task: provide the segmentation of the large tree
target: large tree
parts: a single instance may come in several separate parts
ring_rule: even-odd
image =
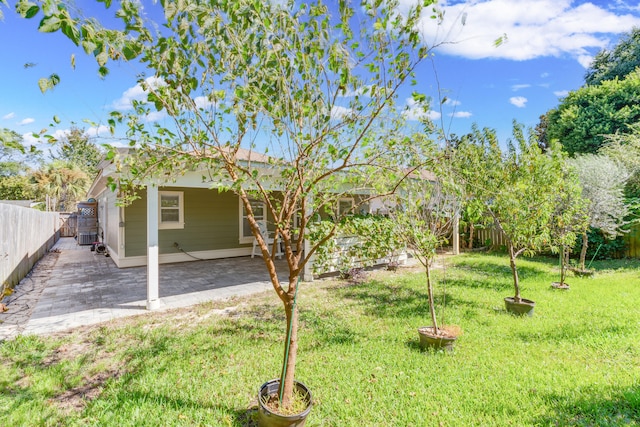
[[[278,2],[251,0],[198,2],[194,1],[161,1],[163,20],[160,27],[146,20],[150,6],[146,5],[144,15],[138,2],[122,2],[117,15],[124,23],[123,31],[103,30],[93,21],[72,15],[74,10],[55,0],[48,4],[40,28],[45,31],[60,30],[95,56],[103,75],[109,60],[137,60],[147,67],[148,77],[139,79],[149,101],[136,103],[133,115],[112,114],[111,127],[125,122],[136,153],[122,169],[121,192],[154,176],[173,177],[188,168],[202,169],[205,178],[240,197],[253,233],[260,246],[274,289],[284,306],[287,333],[280,394],[284,407],[289,405],[293,389],[297,348],[298,319],[297,296],[299,278],[317,246],[305,247],[305,228],[317,215],[334,206],[347,191],[364,193],[384,182],[387,189],[403,177],[389,160],[411,141],[402,134],[403,119],[395,102],[400,86],[412,78],[417,66],[429,54],[416,28],[428,0],[399,12],[397,1],[363,1],[355,7],[344,0],[330,6],[320,2]],[[282,241],[288,271],[284,284],[276,272],[273,254],[263,238],[253,211],[254,200],[262,201],[275,224],[275,245]],[[164,112],[173,120],[170,126],[151,125],[144,119],[151,113]],[[38,9],[24,1],[19,10],[25,17],[38,16]],[[415,102],[426,109],[425,97],[415,94]],[[321,244],[335,233],[334,226],[316,244]],[[255,151],[267,152],[269,156],[257,155]]]
[[[7,177],[25,173],[29,168],[31,162],[34,167],[40,158],[41,152],[33,146],[26,147],[23,141],[23,137],[14,131],[5,128],[0,130],[0,177]]]
[[[24,200],[35,199],[37,196],[35,187],[30,179],[30,163],[33,168],[38,161],[41,153],[33,147],[25,147],[21,136],[14,131],[7,129],[0,129],[0,199],[7,200]]]
[[[597,53],[587,71],[585,75],[585,83],[588,85],[598,85],[607,80],[622,79],[637,69],[640,65],[640,28],[633,28],[629,33],[625,34],[611,50],[604,49]]]
[[[97,172],[97,166],[104,154],[100,148],[92,141],[84,129],[73,125],[70,130],[61,137],[57,144],[57,148],[56,153],[52,156],[56,159],[68,162],[76,166],[86,173],[90,177],[94,177]]]
[[[621,79],[603,81],[600,85],[584,86],[577,90],[571,92],[561,102],[558,107],[549,111],[546,116],[546,132],[543,137],[545,142],[554,139],[559,140],[567,152],[571,155],[578,153],[596,153],[605,142],[605,135],[617,133],[629,133],[631,129],[630,125],[640,121],[640,105],[637,101],[640,97],[640,71],[632,73]]]

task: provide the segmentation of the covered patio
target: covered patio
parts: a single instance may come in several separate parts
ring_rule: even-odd
[[[9,311],[0,314],[0,340],[23,334],[46,334],[85,325],[94,324],[125,316],[147,313],[147,267],[137,267],[119,269],[109,257],[91,251],[89,246],[78,246],[74,238],[61,238],[51,251],[39,262],[28,276],[16,287],[16,291],[9,301]],[[159,297],[157,310],[190,306],[204,302],[268,291],[272,289],[262,258],[238,257],[211,260],[159,265]],[[276,261],[282,272],[287,272],[285,261]]]

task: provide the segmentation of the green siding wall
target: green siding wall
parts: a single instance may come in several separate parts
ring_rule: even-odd
[[[180,252],[173,245],[175,241],[187,252],[236,248],[244,246],[239,244],[239,204],[237,196],[230,192],[218,192],[218,190],[183,188],[161,188],[160,191],[184,191],[184,217],[185,225],[184,229],[159,230],[159,249],[161,254]],[[143,190],[140,198],[125,209],[125,240],[127,257],[146,255],[146,195]]]

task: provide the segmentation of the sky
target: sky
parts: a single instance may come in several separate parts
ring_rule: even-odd
[[[548,0],[482,0],[460,1],[441,1],[438,6],[445,13],[439,26],[426,15],[420,24],[425,43],[434,47],[432,59],[418,69],[418,90],[433,97],[430,118],[448,133],[463,134],[469,132],[472,125],[496,129],[501,142],[510,137],[513,120],[534,128],[540,116],[556,106],[562,97],[583,85],[585,72],[594,55],[603,48],[611,48],[623,34],[640,25],[640,7],[637,0],[590,1]],[[37,21],[20,19],[13,10],[14,1],[9,0],[10,8],[3,8],[4,19],[0,23],[0,128],[8,128],[20,134],[28,144],[42,144],[31,134],[48,128],[50,134],[60,136],[74,124],[84,129],[99,142],[117,142],[110,139],[105,124],[110,111],[131,109],[131,99],[140,99],[144,95],[136,81],[143,68],[135,63],[110,64],[110,73],[104,80],[98,76],[96,63],[61,34],[42,34],[37,31]],[[41,94],[37,80],[57,72],[61,83],[52,91]],[[76,0],[87,14],[108,19],[107,12],[92,1]],[[401,102],[409,102],[410,87],[401,96]],[[55,115],[62,121],[54,129],[50,125]],[[506,41],[496,47],[494,41],[503,36]],[[71,67],[71,55],[75,55],[75,67]],[[403,5],[412,0],[400,0]]]

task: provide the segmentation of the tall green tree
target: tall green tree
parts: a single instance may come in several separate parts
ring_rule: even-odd
[[[30,176],[23,174],[18,174],[16,175],[0,177],[0,200],[33,200],[38,197],[37,188],[33,183]]]
[[[566,151],[571,155],[578,153],[588,153],[595,154],[605,142],[605,135],[618,133],[623,134],[631,132],[631,125],[640,121],[640,103],[636,100],[640,99],[640,71],[633,72],[622,79],[607,80],[598,85],[584,86],[573,92],[563,99],[558,107],[549,111],[546,116],[547,120],[545,140],[558,139]]]
[[[29,169],[29,163],[35,164],[39,159],[41,152],[33,146],[25,147],[22,136],[12,130],[4,128],[0,130],[0,177],[4,177],[11,176],[23,173]]]
[[[0,199],[7,200],[28,200],[37,198],[36,189],[30,179],[30,166],[35,167],[40,158],[40,152],[33,147],[25,147],[22,136],[11,130],[7,129],[0,129]]]
[[[598,85],[608,80],[622,79],[636,70],[640,65],[640,28],[635,27],[629,33],[625,34],[611,50],[604,49],[597,53],[587,71],[585,75],[585,83],[588,85]]]
[[[329,6],[321,2],[277,2],[257,0],[160,2],[164,19],[160,26],[148,21],[138,2],[120,2],[117,17],[123,20],[122,31],[104,30],[92,20],[72,15],[76,9],[65,7],[64,2],[51,0],[42,11],[41,31],[61,31],[95,57],[103,75],[110,60],[139,60],[150,72],[138,82],[147,94],[146,102],[136,102],[133,115],[114,113],[109,123],[112,127],[124,122],[137,154],[123,164],[121,188],[146,182],[148,177],[178,175],[188,168],[202,169],[204,178],[237,194],[243,203],[253,234],[262,249],[264,261],[275,292],[283,304],[286,320],[286,336],[280,395],[284,408],[291,404],[298,345],[298,319],[297,294],[300,275],[319,245],[335,235],[335,226],[313,246],[305,248],[307,224],[328,207],[336,206],[345,192],[364,191],[384,184],[392,189],[403,176],[389,160],[411,140],[403,136],[404,121],[396,103],[399,87],[411,80],[418,65],[429,55],[418,31],[418,20],[432,0],[424,0],[400,13],[397,0],[363,1],[354,6],[343,0]],[[275,227],[275,245],[282,242],[289,272],[284,284],[276,272],[273,252],[263,239],[253,211],[252,200],[263,201]],[[143,118],[151,112],[165,112],[173,121],[172,126],[150,125]],[[17,7],[24,17],[40,17],[38,6],[22,0]],[[415,101],[426,109],[426,97],[416,94]],[[269,156],[256,155],[255,151],[267,152]]]
[[[90,177],[95,177],[97,170],[97,166],[104,154],[102,150],[94,143],[90,139],[85,130],[73,125],[69,131],[57,142],[57,152],[52,156],[56,159],[68,162],[75,165],[86,173]]]

